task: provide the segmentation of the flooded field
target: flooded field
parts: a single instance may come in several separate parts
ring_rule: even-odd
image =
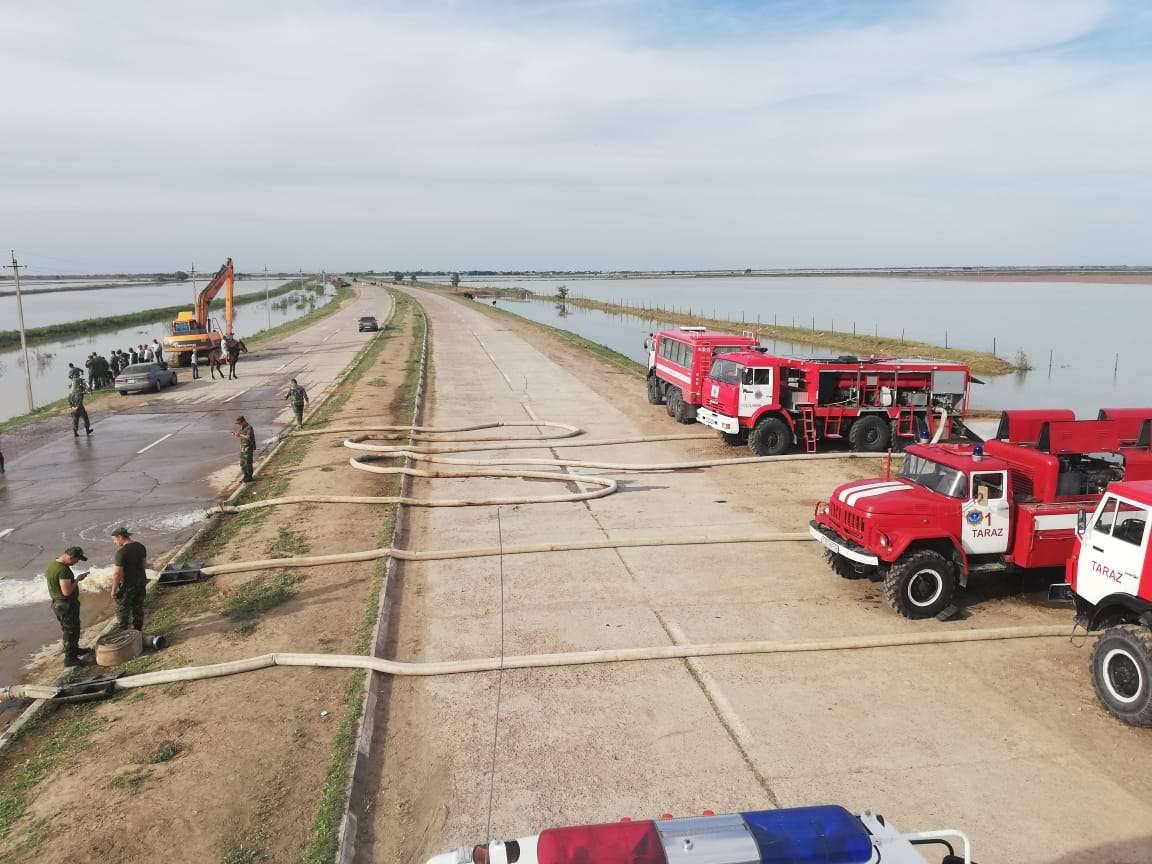
[[[1098,407],[1152,405],[1152,391],[1145,372],[1143,324],[1152,314],[1152,286],[1141,284],[1088,284],[1065,282],[976,282],[906,278],[820,277],[730,278],[590,279],[484,279],[464,284],[523,287],[536,292],[552,292],[566,284],[572,296],[631,304],[660,305],[679,311],[693,310],[705,315],[801,326],[815,325],[817,330],[857,331],[912,339],[990,351],[1012,360],[1022,351],[1034,368],[1030,372],[993,378],[974,390],[974,407],[993,409],[1008,407],[1070,407],[1082,417],[1093,417]],[[501,303],[531,319],[568,329],[642,361],[642,341],[654,322],[568,307],[562,312],[552,302]],[[780,345],[776,350],[799,356],[843,353],[836,349]]]

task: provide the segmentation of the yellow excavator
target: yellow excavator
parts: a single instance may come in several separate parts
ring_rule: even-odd
[[[228,258],[226,262],[198,295],[194,310],[179,312],[176,319],[170,323],[170,333],[163,338],[163,348],[165,359],[171,366],[187,367],[194,351],[204,355],[221,346],[224,336],[232,333],[234,310],[234,273],[232,259]],[[223,287],[225,292],[224,329],[220,327],[219,322],[209,318],[209,306]]]

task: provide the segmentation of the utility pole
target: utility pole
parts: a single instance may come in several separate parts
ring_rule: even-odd
[[[22,304],[22,300],[19,271],[21,267],[27,267],[19,264],[13,249],[11,255],[11,265],[6,265],[4,269],[12,269],[14,275],[20,337],[25,376],[28,411],[30,413],[35,410],[31,380],[30,369]]]
[[[193,310],[195,310],[197,298],[196,279],[196,273],[194,263],[194,261],[191,266],[191,274],[190,274],[192,290],[192,302]],[[208,323],[206,322],[199,322],[206,328]]]
[[[268,278],[268,267],[264,266],[264,284],[266,295],[267,328],[267,329],[271,330],[271,315],[270,298]]]

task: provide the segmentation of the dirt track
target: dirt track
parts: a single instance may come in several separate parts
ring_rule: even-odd
[[[379,718],[388,730],[376,764],[378,793],[360,861],[408,861],[491,836],[516,836],[553,824],[635,817],[833,802],[879,810],[907,831],[952,825],[972,833],[979,861],[1146,862],[1152,849],[1152,760],[1145,733],[1119,726],[1095,705],[1084,646],[1050,640],[771,657],[723,658],[396,681]],[[987,591],[964,623],[907,622],[888,610],[876,584],[841,581],[827,569],[813,544],[599,551],[403,565],[392,629],[396,658],[455,659],[505,654],[755,638],[800,639],[822,636],[1070,622],[1070,613]],[[871,473],[863,464],[795,464],[625,476],[620,494],[587,503],[414,512],[413,549],[708,531],[797,530],[837,482]],[[613,370],[534,327],[465,302],[417,291],[433,322],[434,371],[429,425],[531,417],[580,424],[594,437],[675,431],[661,409],[646,405],[639,378]],[[624,461],[672,461],[725,453],[718,441],[565,450],[565,456]],[[435,494],[494,494],[521,485],[521,480],[435,481]]]

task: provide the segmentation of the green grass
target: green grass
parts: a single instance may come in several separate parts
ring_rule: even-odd
[[[293,529],[281,526],[278,530],[278,536],[267,546],[267,556],[274,558],[286,558],[306,555],[310,550],[310,545],[307,539],[301,534]]]
[[[284,571],[273,577],[259,577],[241,584],[224,600],[223,613],[234,620],[245,621],[253,619],[291,599],[295,592],[294,587],[302,578],[299,574],[289,571]]]
[[[183,750],[183,746],[174,741],[164,741],[149,757],[149,764],[160,764],[168,762],[176,758]]]
[[[44,711],[21,731],[16,740],[20,740],[50,725],[51,732],[37,742],[28,756],[5,777],[0,795],[0,839],[7,839],[34,796],[37,785],[56,768],[86,748],[93,735],[107,722],[95,713],[93,704],[81,704]]]
[[[129,313],[92,318],[26,329],[26,337],[29,345],[91,334],[159,321],[172,321],[179,312],[188,310],[188,303],[175,306],[160,307]],[[20,344],[19,332],[15,330],[2,330],[0,334],[0,348],[8,348]],[[234,298],[234,306],[242,306],[265,301],[264,294],[245,294]],[[300,280],[295,280],[269,292],[269,297],[276,297],[304,287]],[[213,309],[223,308],[223,300],[217,300],[211,305]]]

